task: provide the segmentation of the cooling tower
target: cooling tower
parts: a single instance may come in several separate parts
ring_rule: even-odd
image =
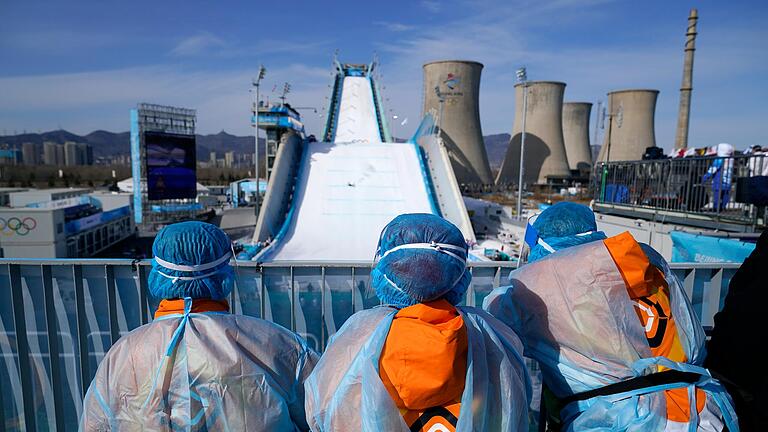
[[[646,148],[656,145],[655,138],[654,119],[656,102],[659,91],[643,89],[639,90],[621,90],[608,93],[608,109],[609,121],[605,128],[605,138],[596,162],[615,161],[641,160]]]
[[[440,61],[424,64],[424,114],[432,110],[440,115],[440,97],[444,100],[442,110],[442,119],[437,119],[442,130],[441,135],[444,143],[450,154],[454,172],[459,183],[474,183],[491,184],[493,181],[481,131],[479,111],[479,88],[481,73],[483,67],[481,63],[470,61]]]
[[[563,137],[562,119],[563,107],[563,95],[566,84],[561,82],[539,81],[531,81],[524,84],[516,84],[515,89],[515,112],[512,139],[496,180],[497,184],[518,183],[523,114],[523,92],[527,87],[527,113],[525,118],[524,183],[546,183],[548,176],[559,177],[569,177],[570,173]]]
[[[581,173],[590,171],[592,165],[591,150],[589,139],[589,123],[592,104],[584,102],[567,102],[563,104],[562,122],[563,128],[563,135],[567,158],[570,170],[577,171]]]

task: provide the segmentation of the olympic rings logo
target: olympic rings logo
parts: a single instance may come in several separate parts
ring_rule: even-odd
[[[7,220],[0,217],[0,232],[7,237],[15,234],[23,236],[27,235],[28,233],[36,228],[37,224],[36,220],[31,217],[26,217],[22,219],[16,217],[12,217]]]

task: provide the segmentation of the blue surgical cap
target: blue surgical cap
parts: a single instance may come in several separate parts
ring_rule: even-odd
[[[383,230],[379,240],[377,253],[378,261],[372,271],[372,286],[382,303],[403,307],[444,298],[453,305],[460,303],[471,281],[471,274],[466,269],[468,247],[461,231],[455,226],[441,217],[430,214],[403,214],[392,220]]]
[[[536,261],[552,253],[547,247],[555,251],[582,244],[605,239],[605,234],[597,229],[594,212],[585,205],[564,201],[551,206],[544,210],[527,229],[525,238],[531,250],[528,256],[528,262]]]
[[[228,261],[232,258],[231,241],[225,232],[213,225],[206,223],[193,221],[173,224],[166,227],[160,231],[154,241],[153,248],[154,259],[149,277],[149,289],[152,295],[161,299],[184,298],[207,298],[217,300],[225,298],[231,291],[234,279],[234,272]]]

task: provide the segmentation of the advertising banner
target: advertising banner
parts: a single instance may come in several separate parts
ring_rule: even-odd
[[[673,230],[670,234],[673,243],[672,262],[700,262],[704,263],[723,262],[731,262],[742,263],[751,253],[755,249],[755,244],[732,239],[721,238],[692,234]]]

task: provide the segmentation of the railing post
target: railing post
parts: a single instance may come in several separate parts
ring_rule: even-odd
[[[82,269],[81,265],[73,265],[73,281],[75,289],[78,342],[79,358],[80,384],[81,397],[84,398],[91,380],[89,362],[90,358],[89,355],[87,333],[88,326],[85,305]]]
[[[265,301],[266,292],[265,283],[264,285],[265,274],[263,266],[258,266],[257,271],[259,275],[258,280],[258,285],[260,304],[260,319],[266,319],[266,299]]]
[[[64,419],[62,395],[61,391],[62,387],[60,369],[60,355],[57,320],[56,315],[54,297],[54,291],[51,266],[47,265],[40,265],[43,286],[45,318],[48,343],[50,380],[53,394],[54,410],[54,423],[57,431],[64,431]]]
[[[137,289],[139,290],[139,304],[141,325],[148,324],[151,320],[152,313],[149,309],[148,287],[147,280],[147,270],[146,266],[137,263],[135,271],[138,279]]]
[[[693,293],[694,289],[696,272],[696,268],[692,268],[689,272],[686,273],[684,281],[684,285],[683,287],[689,299],[693,299]]]
[[[19,265],[15,264],[9,264],[8,267],[11,288],[12,306],[14,321],[14,327],[16,335],[16,342],[22,395],[24,418],[24,425],[26,430],[36,431],[36,408],[34,402],[32,373],[30,361],[30,351],[27,336],[25,311],[24,304],[22,283]]]
[[[703,293],[702,321],[702,325],[706,327],[714,327],[714,315],[720,310],[720,296],[722,289],[723,268],[709,269],[711,277],[708,292]]]
[[[3,391],[0,391],[0,425],[4,425],[6,424],[4,408],[5,406],[3,394],[6,389],[3,389]]]
[[[470,284],[467,291],[466,298],[466,302],[467,306],[474,307],[475,307],[475,299],[474,284],[474,280],[472,277],[470,280]],[[468,271],[469,271],[471,276],[473,273],[474,267],[468,267]]]
[[[116,290],[113,266],[105,265],[105,273],[106,289],[108,304],[108,314],[111,342],[110,346],[116,343],[120,336],[119,325],[117,321],[117,302],[116,298],[117,294]]]
[[[295,332],[296,330],[296,324],[295,303],[295,298],[294,275],[294,267],[290,265],[290,314],[291,330]]]
[[[328,331],[326,321],[325,319],[326,315],[325,303],[326,297],[326,287],[325,266],[322,266],[321,269],[321,321],[321,347],[324,351],[325,345],[326,335]],[[317,350],[320,351],[320,349]]]
[[[355,273],[355,268],[353,265],[351,268],[351,280],[352,290],[351,294],[352,308],[352,313],[353,315],[356,311],[357,313],[356,306],[356,294]]]

